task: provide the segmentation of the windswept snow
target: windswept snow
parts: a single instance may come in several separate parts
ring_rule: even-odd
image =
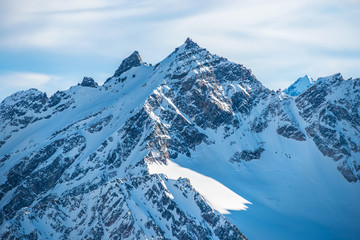
[[[245,210],[249,207],[246,205],[251,203],[234,192],[219,182],[211,178],[187,168],[182,167],[179,165],[171,161],[168,161],[167,165],[159,163],[155,163],[149,164],[149,170],[151,174],[158,174],[162,173],[166,175],[169,179],[188,178],[191,184],[207,201],[212,207],[218,211],[223,214],[230,214],[229,210]]]

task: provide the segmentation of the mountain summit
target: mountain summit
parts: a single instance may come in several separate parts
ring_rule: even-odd
[[[35,89],[18,92],[6,98],[0,106],[0,239],[248,239],[359,239],[360,199],[360,108],[360,79],[345,80],[339,75],[321,78],[296,97],[267,89],[246,67],[213,54],[188,39],[157,65],[144,65],[137,51],[123,61],[113,76],[99,87],[92,78],[84,78],[82,83],[65,91],[59,91],[50,97]]]
[[[306,75],[303,77],[298,79],[291,85],[286,89],[282,91],[291,96],[297,96],[304,92],[305,91],[311,86],[315,83],[314,80],[307,75]]]
[[[134,67],[137,67],[141,65],[142,64],[142,60],[138,52],[139,51],[134,51],[130,56],[125,59],[124,59],[119,67],[115,72],[113,76],[113,77],[117,77],[121,75],[123,73]]]
[[[199,47],[199,45],[192,40],[192,39],[188,37],[185,42],[185,48],[187,49],[195,47]]]

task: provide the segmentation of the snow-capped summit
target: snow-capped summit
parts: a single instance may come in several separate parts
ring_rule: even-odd
[[[286,89],[282,91],[291,96],[297,96],[304,92],[305,91],[314,84],[315,81],[307,75],[306,75],[303,77],[299,78],[291,85]]]
[[[344,82],[344,79],[341,73],[337,73],[329,76],[324,77],[320,77],[317,82],[318,82],[330,85],[336,85],[342,82],[343,80]]]
[[[119,76],[123,73],[129,70],[134,67],[140,66],[142,64],[142,60],[140,54],[137,52],[139,51],[134,51],[130,56],[123,60],[121,64],[114,74],[113,77],[117,77]]]
[[[186,49],[199,47],[199,45],[190,38],[188,37],[185,42],[185,47]]]
[[[154,66],[143,64],[139,53],[135,52],[123,61],[113,76],[104,84],[95,88],[97,84],[90,78],[84,78],[83,84],[56,93],[49,98],[43,93],[34,89],[17,93],[5,99],[0,105],[0,203],[0,239],[238,239],[245,240],[246,236],[252,239],[359,239],[360,199],[360,112],[360,79],[342,81],[338,75],[313,83],[309,77],[297,81],[299,85],[314,84],[296,98],[266,89],[246,67],[211,53],[188,39],[166,58]]]

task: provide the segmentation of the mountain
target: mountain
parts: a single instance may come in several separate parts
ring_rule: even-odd
[[[304,75],[306,76],[299,78],[291,85],[286,89],[282,91],[290,96],[294,96],[294,97],[299,95],[305,91],[314,84],[314,82],[312,78],[311,79],[308,75]]]
[[[0,239],[245,239],[355,239],[359,236],[360,198],[360,148],[359,129],[360,79],[345,80],[338,74],[317,80],[313,85],[295,98],[281,92],[269,90],[259,82],[249,69],[211,53],[188,38],[184,44],[155,66],[143,62],[137,50],[124,60],[114,74],[100,86],[91,78],[85,77],[82,82],[66,91],[59,91],[50,97],[35,89],[19,92],[8,97],[0,104],[0,174],[5,177],[0,178]]]

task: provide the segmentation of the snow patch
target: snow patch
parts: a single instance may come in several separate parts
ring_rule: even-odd
[[[182,167],[172,161],[168,161],[168,164],[166,165],[159,163],[153,163],[148,165],[149,170],[150,174],[164,174],[170,179],[186,178],[190,179],[191,184],[206,200],[209,204],[211,206],[218,211],[223,214],[230,214],[229,210],[245,210],[248,208],[245,204],[251,204],[251,203],[228,188],[219,182],[211,178],[196,172],[187,168]]]

